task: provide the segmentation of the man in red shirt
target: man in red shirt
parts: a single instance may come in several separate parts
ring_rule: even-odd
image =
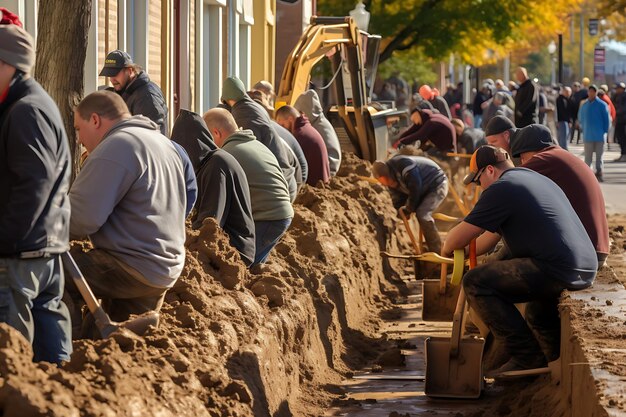
[[[434,156],[441,158],[445,158],[447,152],[456,152],[456,132],[451,122],[446,116],[427,110],[423,110],[417,107],[413,109],[410,117],[414,124],[406,131],[401,135],[399,140],[395,146],[404,145],[410,145],[420,140],[419,148]]]
[[[547,127],[539,124],[533,124],[513,132],[511,139],[511,152],[514,157],[521,157],[521,166],[537,172],[551,179],[562,189],[580,219],[596,250],[599,267],[603,265],[608,255],[609,249],[609,237],[604,198],[599,184],[590,168],[580,159],[571,153],[555,145],[552,139],[550,131]]]
[[[308,119],[305,115],[301,115],[294,107],[288,106],[283,106],[277,110],[275,115],[277,123],[291,132],[301,146],[308,164],[308,173],[307,184],[315,186],[320,180],[325,183],[329,183],[330,173],[328,155],[326,146],[320,134],[310,123]]]

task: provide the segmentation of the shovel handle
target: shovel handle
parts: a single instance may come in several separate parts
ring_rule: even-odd
[[[61,256],[65,269],[69,274],[78,290],[85,301],[89,310],[92,314],[99,328],[112,324],[111,320],[102,308],[83,275],[69,252],[65,252]]]
[[[466,306],[466,297],[463,288],[461,287],[453,318],[453,324],[451,340],[450,357],[454,358],[458,356],[460,341],[462,333],[463,320]],[[470,262],[469,269],[473,269],[477,265],[476,254],[476,240],[474,239],[470,242],[469,251]]]
[[[457,205],[463,215],[464,216],[465,216],[470,213],[465,204],[461,198],[456,190],[453,182],[449,181],[450,186],[449,187],[449,192],[452,194],[453,198]]]
[[[440,279],[439,294],[441,295],[445,294],[446,290],[447,282],[447,263],[441,263]]]
[[[421,253],[421,249],[417,241],[416,240],[409,223],[407,217],[402,209],[401,208],[399,212],[402,220],[404,224],[416,254],[420,255]]]

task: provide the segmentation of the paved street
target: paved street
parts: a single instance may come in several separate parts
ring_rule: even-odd
[[[612,214],[619,213],[626,214],[626,163],[617,163],[611,162],[620,155],[620,149],[618,144],[610,143],[610,150],[604,152],[603,159],[605,163],[604,168],[604,181],[601,185],[606,203],[607,213]],[[584,160],[582,141],[579,145],[569,144],[569,150]]]

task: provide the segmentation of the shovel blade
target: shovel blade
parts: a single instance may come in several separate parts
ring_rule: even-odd
[[[157,311],[150,311],[136,316],[122,322],[112,322],[110,326],[101,329],[102,337],[105,338],[110,336],[115,331],[122,327],[131,331],[139,336],[143,336],[150,326],[158,327],[160,315]]]
[[[422,321],[448,322],[452,321],[461,287],[457,286],[448,287],[444,294],[440,294],[440,279],[422,280]]]
[[[484,346],[484,339],[462,339],[459,344],[458,356],[450,356],[451,343],[450,338],[442,337],[428,337],[425,342],[426,361],[425,394],[430,397],[455,398],[465,398],[474,399],[480,397],[483,386],[482,361]]]

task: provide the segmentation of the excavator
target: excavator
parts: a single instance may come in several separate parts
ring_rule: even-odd
[[[288,57],[284,67],[276,98],[276,108],[286,105],[293,105],[299,96],[308,89],[312,68],[326,56],[330,59],[334,76],[332,82],[337,102],[330,110],[328,117],[336,130],[344,151],[353,151],[358,157],[372,162],[377,159],[386,159],[389,147],[400,133],[400,129],[408,125],[408,113],[393,106],[370,101],[378,64],[381,37],[360,31],[352,17],[331,17],[313,16],[309,25]]]

